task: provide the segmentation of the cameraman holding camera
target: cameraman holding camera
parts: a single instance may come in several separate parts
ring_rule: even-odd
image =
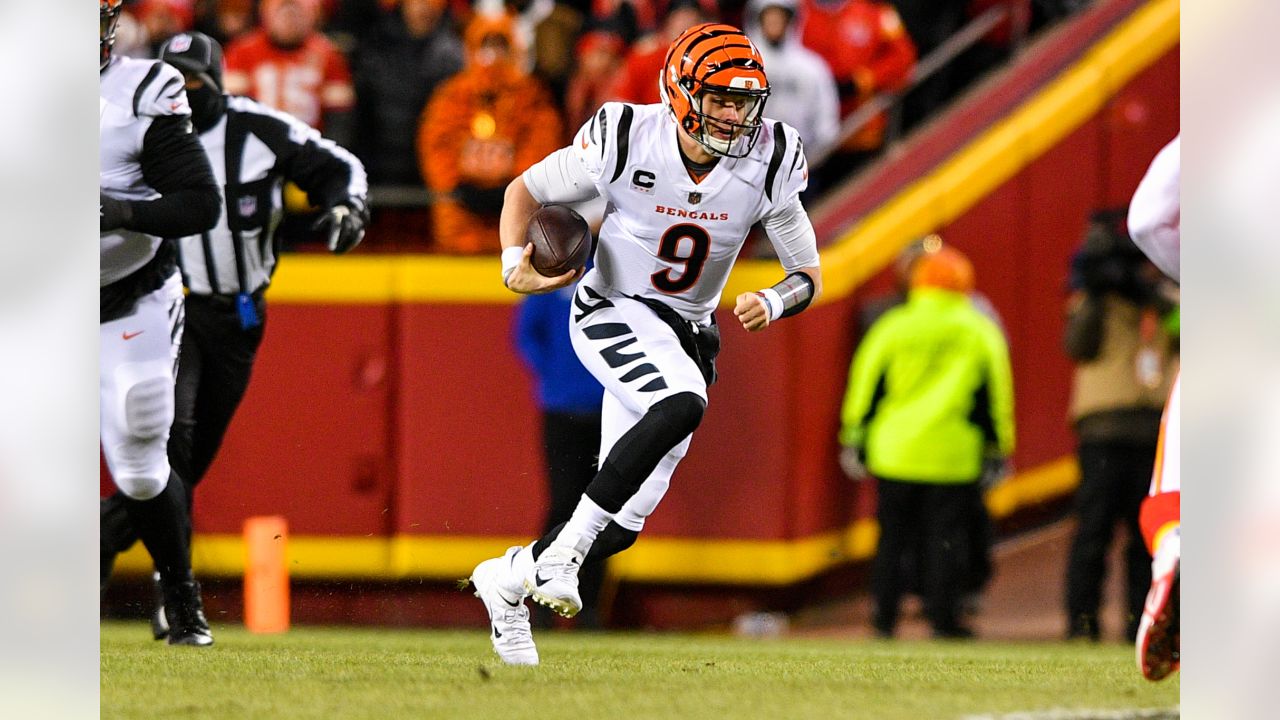
[[[1177,329],[1178,291],[1130,240],[1125,225],[1125,209],[1094,213],[1083,244],[1072,259],[1065,351],[1076,363],[1070,412],[1077,436],[1081,482],[1076,494],[1074,512],[1079,522],[1070,552],[1066,582],[1067,638],[1101,639],[1098,617],[1107,553],[1117,520],[1122,520],[1129,537],[1125,553],[1127,596],[1125,618],[1126,638],[1134,638],[1150,580],[1150,560],[1138,525],[1139,509],[1149,485],[1157,444],[1162,409],[1178,366]]]

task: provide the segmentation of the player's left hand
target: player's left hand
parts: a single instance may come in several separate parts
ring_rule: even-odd
[[[749,332],[757,332],[766,328],[770,324],[768,311],[765,301],[759,294],[752,292],[744,292],[737,297],[734,313],[744,328]]]
[[[312,228],[326,233],[328,247],[334,254],[343,254],[356,247],[364,238],[367,213],[364,208],[353,201],[352,204],[341,203],[333,206],[323,213]]]
[[[131,218],[131,207],[128,201],[114,198],[100,192],[100,232],[107,232],[125,227]]]
[[[585,272],[585,267],[569,271],[557,277],[546,277],[537,272],[533,267],[531,261],[534,248],[532,243],[524,246],[520,261],[505,278],[505,283],[508,289],[521,294],[545,294],[567,286],[579,279]]]

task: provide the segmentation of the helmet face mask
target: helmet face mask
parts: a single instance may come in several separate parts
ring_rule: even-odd
[[[110,59],[112,46],[115,40],[116,29],[123,6],[124,0],[99,0],[100,6],[100,70],[105,68]]]
[[[754,145],[762,125],[761,118],[766,96],[738,92],[728,88],[708,88],[692,101],[693,114],[699,129],[690,135],[713,154],[731,157],[745,156]],[[745,146],[739,155],[733,152],[734,145],[742,138],[746,138]]]
[[[744,157],[749,154],[759,136],[764,108],[770,89],[758,51],[747,37],[733,26],[707,23],[688,29],[672,43],[660,81],[661,96],[682,129],[712,155],[731,157]]]

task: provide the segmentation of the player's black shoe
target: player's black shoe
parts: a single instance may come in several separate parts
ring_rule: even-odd
[[[163,610],[168,626],[168,645],[207,646],[214,644],[211,631],[203,612],[199,583],[191,579],[173,583],[163,583]]]

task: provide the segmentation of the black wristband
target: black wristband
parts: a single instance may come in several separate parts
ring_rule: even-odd
[[[779,317],[783,318],[790,317],[800,313],[808,307],[812,300],[816,289],[814,281],[807,273],[795,272],[790,274],[782,281],[774,285],[771,289],[778,293],[783,303],[783,311]]]

